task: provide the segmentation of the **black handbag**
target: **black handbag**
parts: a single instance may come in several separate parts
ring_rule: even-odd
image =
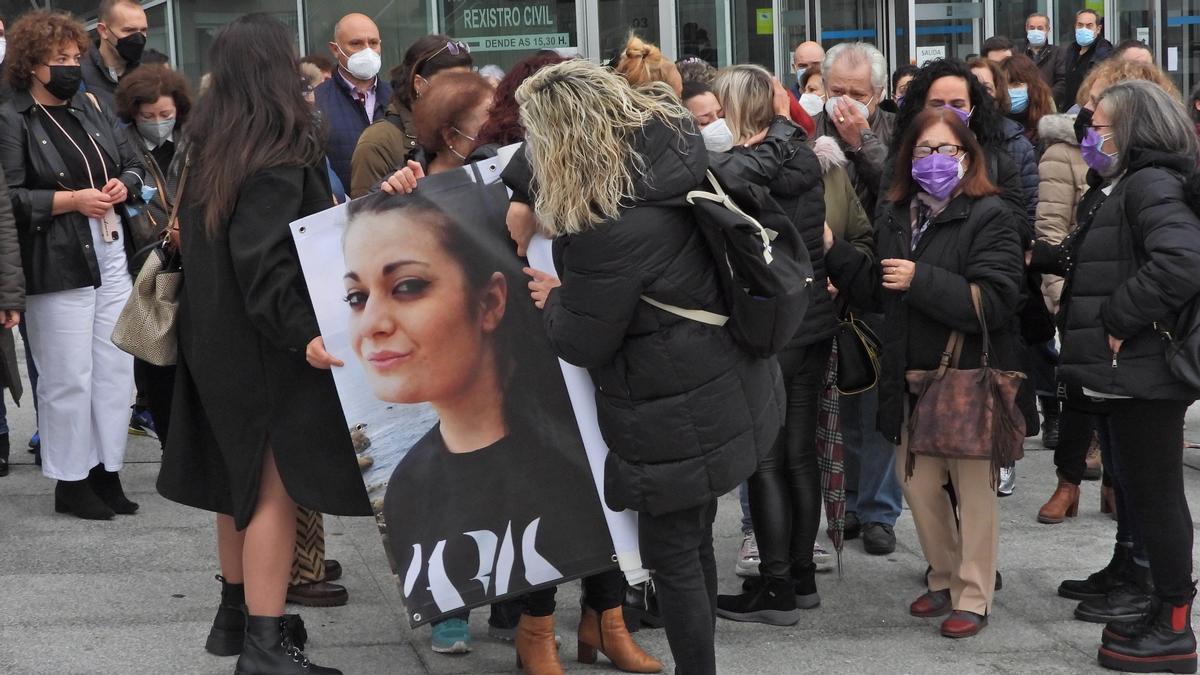
[[[847,312],[844,318],[840,320],[836,336],[838,365],[836,387],[840,394],[849,395],[861,393],[869,390],[877,385],[880,374],[881,340],[865,322],[855,317],[852,312]]]

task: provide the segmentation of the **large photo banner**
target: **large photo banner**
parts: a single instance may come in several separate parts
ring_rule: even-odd
[[[594,400],[576,384],[573,398],[584,403],[583,419],[577,418],[561,365],[550,347],[504,221],[509,195],[498,178],[504,162],[499,159],[422,179],[412,195],[372,195],[292,223],[292,231],[327,350],[346,364],[332,372],[380,532],[412,626],[423,625],[446,615],[612,568],[619,559],[625,569],[638,567],[634,514],[608,512],[600,497],[604,448],[595,448]]]

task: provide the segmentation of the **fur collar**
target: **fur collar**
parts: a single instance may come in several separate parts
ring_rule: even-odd
[[[823,175],[829,173],[829,171],[836,167],[845,166],[848,162],[844,152],[834,138],[827,136],[820,136],[813,142],[813,150],[819,161]]]
[[[1055,114],[1042,117],[1038,126],[1038,136],[1042,143],[1047,147],[1056,143],[1064,143],[1078,147],[1079,142],[1076,138],[1074,127],[1075,115],[1065,114]]]

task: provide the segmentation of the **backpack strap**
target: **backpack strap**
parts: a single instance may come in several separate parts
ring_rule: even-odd
[[[778,233],[763,226],[759,221],[743,211],[724,190],[711,170],[707,170],[706,177],[714,192],[699,190],[694,190],[687,193],[686,198],[687,203],[693,205],[698,198],[718,203],[743,218],[757,229],[763,243],[763,255],[765,262],[770,265],[773,261],[772,242],[778,235]]]
[[[671,305],[659,302],[643,294],[640,299],[650,305],[657,308],[682,318],[713,326],[722,327],[726,325],[729,320],[728,316],[722,315],[704,310],[692,309],[686,309]]]

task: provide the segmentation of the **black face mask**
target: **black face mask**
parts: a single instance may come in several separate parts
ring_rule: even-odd
[[[1081,108],[1074,122],[1074,129],[1077,140],[1081,143],[1083,139],[1087,134],[1087,131],[1092,121],[1093,115],[1093,111],[1086,108]]]
[[[120,57],[127,63],[131,64],[136,63],[140,63],[147,39],[145,35],[139,32],[135,32],[117,40],[113,46]]]
[[[69,100],[79,91],[82,78],[81,66],[76,65],[49,65],[50,77],[49,82],[43,83],[48,92],[57,98],[63,100]]]

